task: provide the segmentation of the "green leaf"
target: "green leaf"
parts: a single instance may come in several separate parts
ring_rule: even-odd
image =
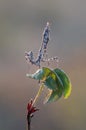
[[[38,70],[33,74],[27,74],[28,77],[38,80],[42,80],[46,86],[47,87],[50,89],[55,90],[56,89],[63,88],[62,83],[60,79],[56,73],[52,70],[48,68],[44,67],[43,68]]]
[[[43,80],[44,81],[49,75],[51,71],[49,68],[45,68],[43,67],[42,69],[38,69],[34,74],[28,74],[25,76],[29,76],[27,77],[32,78],[38,80]]]
[[[59,90],[50,90],[50,91],[45,99],[44,103],[48,103],[56,101],[61,97],[63,93],[62,89],[57,89]]]
[[[66,73],[62,70],[58,68],[57,68],[53,70],[55,71],[53,72],[57,72],[56,73],[60,78],[63,84],[64,89],[64,93],[63,94],[65,99],[68,98],[71,92],[71,86],[72,86],[69,78]]]
[[[26,74],[27,77],[32,78],[38,80],[42,80],[44,76],[44,73],[42,69],[38,69],[34,74]]]
[[[46,86],[47,87],[50,89],[55,90],[61,88],[63,88],[62,83],[60,79],[54,71],[49,69],[50,68],[44,68],[43,66],[43,69],[45,72],[50,70],[50,72],[47,77],[45,81],[44,82],[44,83]]]
[[[50,76],[48,76],[44,82],[44,85],[48,88],[52,90],[58,89],[56,88],[58,87],[56,81]]]
[[[39,69],[33,74],[27,74],[28,77],[38,80],[41,80],[42,84],[43,82],[44,84],[50,91],[47,97],[46,98],[45,102],[48,102],[57,101],[63,94],[65,99],[66,98],[70,95],[71,91],[71,83],[68,76],[67,75],[64,71],[58,68],[57,68],[53,70],[52,70],[49,68],[44,67],[40,69]]]

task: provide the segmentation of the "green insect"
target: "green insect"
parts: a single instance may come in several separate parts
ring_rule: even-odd
[[[56,101],[63,95],[65,99],[68,98],[71,92],[71,86],[72,86],[69,78],[66,73],[62,70],[58,68],[57,68],[53,70],[52,70],[49,68],[44,67],[40,69],[39,69],[33,74],[27,74],[28,77],[31,78],[38,80],[40,80],[42,85],[41,86],[40,88],[46,86],[49,90],[49,92],[46,98],[45,97],[45,102],[49,102]],[[40,94],[37,94],[37,98],[38,96]],[[39,90],[40,92],[40,89]]]

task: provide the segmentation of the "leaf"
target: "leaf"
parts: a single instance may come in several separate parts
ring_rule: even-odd
[[[61,82],[60,78],[58,78],[60,77],[56,74],[57,73],[52,70],[48,68],[44,67],[42,68],[45,74],[46,73],[48,72],[48,75],[46,76],[49,76],[53,78],[53,80]],[[58,84],[59,84],[59,83],[58,82]],[[62,86],[62,83],[61,84]]]
[[[27,77],[32,78],[38,80],[43,80],[44,81],[49,75],[51,71],[49,68],[45,68],[43,67],[42,69],[38,69],[34,74],[28,74],[25,76],[29,76]]]
[[[55,71],[53,72],[57,72],[56,73],[60,78],[63,84],[64,89],[64,93],[63,94],[65,99],[68,98],[71,92],[71,86],[72,86],[69,78],[66,73],[62,70],[58,68],[57,68],[53,70]]]
[[[44,83],[46,86],[47,87],[50,89],[55,90],[63,87],[62,84],[61,80],[60,79],[57,75],[52,69],[46,79]],[[43,66],[43,69],[45,72],[50,70],[49,68],[44,68]]]
[[[61,89],[57,89],[59,90],[50,90],[50,91],[45,99],[44,103],[48,103],[56,101],[62,96],[63,92]]]
[[[28,77],[38,80],[41,80],[44,84],[49,90],[49,94],[47,96],[45,100],[45,102],[48,102],[57,101],[63,94],[65,99],[66,98],[70,95],[71,91],[71,83],[66,73],[62,70],[58,68],[57,68],[53,70],[52,70],[49,68],[44,67],[40,69],[39,69],[33,74],[27,74]]]
[[[48,88],[52,90],[58,89],[56,88],[58,87],[56,81],[50,76],[48,76],[44,82],[44,85]]]
[[[27,76],[34,79],[38,80],[42,80],[42,81],[46,86],[47,87],[50,89],[55,90],[55,89],[59,89],[60,86],[62,89],[62,86],[63,88],[62,83],[60,79],[56,73],[52,70],[48,68],[44,67],[43,68],[38,70],[33,74],[28,74]]]
[[[38,69],[34,74],[26,74],[27,77],[32,78],[38,80],[42,80],[44,76],[44,73],[42,69]]]

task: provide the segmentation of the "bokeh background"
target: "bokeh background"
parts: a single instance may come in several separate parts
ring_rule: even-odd
[[[69,76],[71,80],[72,84],[72,93],[69,99],[65,100],[62,98],[57,102],[45,105],[43,103],[46,91],[45,89],[36,106],[41,110],[36,114],[32,120],[32,124],[31,129],[34,130],[36,129],[39,130],[85,130],[86,128],[86,82],[85,84],[86,78],[86,0],[52,0],[54,1],[46,0],[0,0],[0,130],[26,130],[26,114],[27,112],[26,107],[28,102],[30,98],[34,98],[39,87],[37,82],[26,77],[26,73],[32,72],[38,68],[27,64],[24,55],[25,51],[33,50],[36,56],[40,45],[42,37],[42,33],[47,21],[49,21],[51,26],[51,39],[48,46],[48,56],[56,56],[60,57],[59,66],[60,68],[64,69]],[[56,65],[53,64],[54,68]]]

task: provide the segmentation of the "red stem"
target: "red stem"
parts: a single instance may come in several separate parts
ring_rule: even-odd
[[[30,130],[31,118],[30,114],[28,112],[27,118],[28,130]]]

